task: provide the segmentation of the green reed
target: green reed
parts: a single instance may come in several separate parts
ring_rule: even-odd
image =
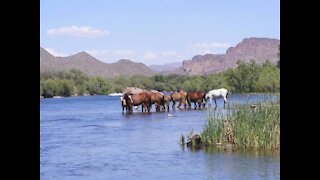
[[[237,105],[233,104],[231,110],[225,115],[218,114],[216,111],[209,111],[209,115],[201,136],[203,144],[209,146],[216,145],[221,143],[222,145],[229,144],[234,144],[238,148],[244,149],[263,150],[279,150],[280,146],[280,101],[272,102],[274,101],[263,101],[265,102],[258,103],[256,108],[252,108],[249,103],[242,105]]]

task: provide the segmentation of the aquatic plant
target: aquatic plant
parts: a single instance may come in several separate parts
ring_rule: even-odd
[[[249,104],[238,105],[225,115],[217,114],[219,113],[209,111],[208,119],[201,134],[203,144],[207,146],[232,144],[237,148],[249,149],[256,150],[279,150],[280,146],[280,105],[279,101],[274,102],[272,101],[268,101],[266,102],[261,102],[253,106]]]

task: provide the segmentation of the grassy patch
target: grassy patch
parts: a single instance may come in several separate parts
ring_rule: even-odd
[[[258,150],[280,150],[280,101],[279,99],[275,102],[268,102],[260,103],[254,106],[249,105],[251,104],[238,105],[234,108],[226,115],[218,114],[214,112],[210,112],[206,123],[201,135],[203,145],[208,146],[224,145],[229,144],[233,144],[237,148],[243,149]]]

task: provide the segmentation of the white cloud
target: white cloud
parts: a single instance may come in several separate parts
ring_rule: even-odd
[[[231,45],[227,43],[218,43],[215,42],[211,43],[194,43],[190,45],[192,52],[196,54],[207,54],[209,53],[214,54],[221,53],[225,53],[226,49],[230,47],[231,47]]]
[[[55,50],[51,48],[44,48],[44,49],[54,56],[61,57],[69,56],[66,54],[58,52]]]
[[[159,57],[154,53],[152,52],[145,52],[144,54],[143,52],[142,58],[145,60],[153,60]]]
[[[73,25],[75,26],[66,26],[54,29],[49,29],[47,32],[48,35],[66,35],[74,37],[101,37],[110,34],[110,32],[106,30],[97,29],[92,27],[86,26],[77,26]]]

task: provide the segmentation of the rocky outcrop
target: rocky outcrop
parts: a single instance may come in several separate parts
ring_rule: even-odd
[[[250,62],[251,59],[255,60],[257,64],[263,64],[267,60],[274,64],[276,64],[279,59],[277,55],[279,48],[278,50],[280,44],[280,40],[268,38],[245,38],[243,41],[234,47],[227,48],[226,54],[212,54],[200,55],[194,56],[191,60],[187,60],[183,61],[183,65],[182,67],[185,72],[189,75],[200,75],[220,72],[228,69],[237,67],[236,60],[241,60],[246,63]]]
[[[203,74],[207,72],[211,72],[213,71],[218,72],[224,69],[225,69],[226,64],[224,62],[225,55],[220,54],[218,55],[211,54],[208,54],[204,55],[198,55],[193,57],[192,60],[183,61],[183,68],[185,72],[189,75],[198,75]]]
[[[187,147],[197,147],[201,146],[202,143],[200,134],[196,133],[192,133],[188,138],[187,144],[186,142]]]

